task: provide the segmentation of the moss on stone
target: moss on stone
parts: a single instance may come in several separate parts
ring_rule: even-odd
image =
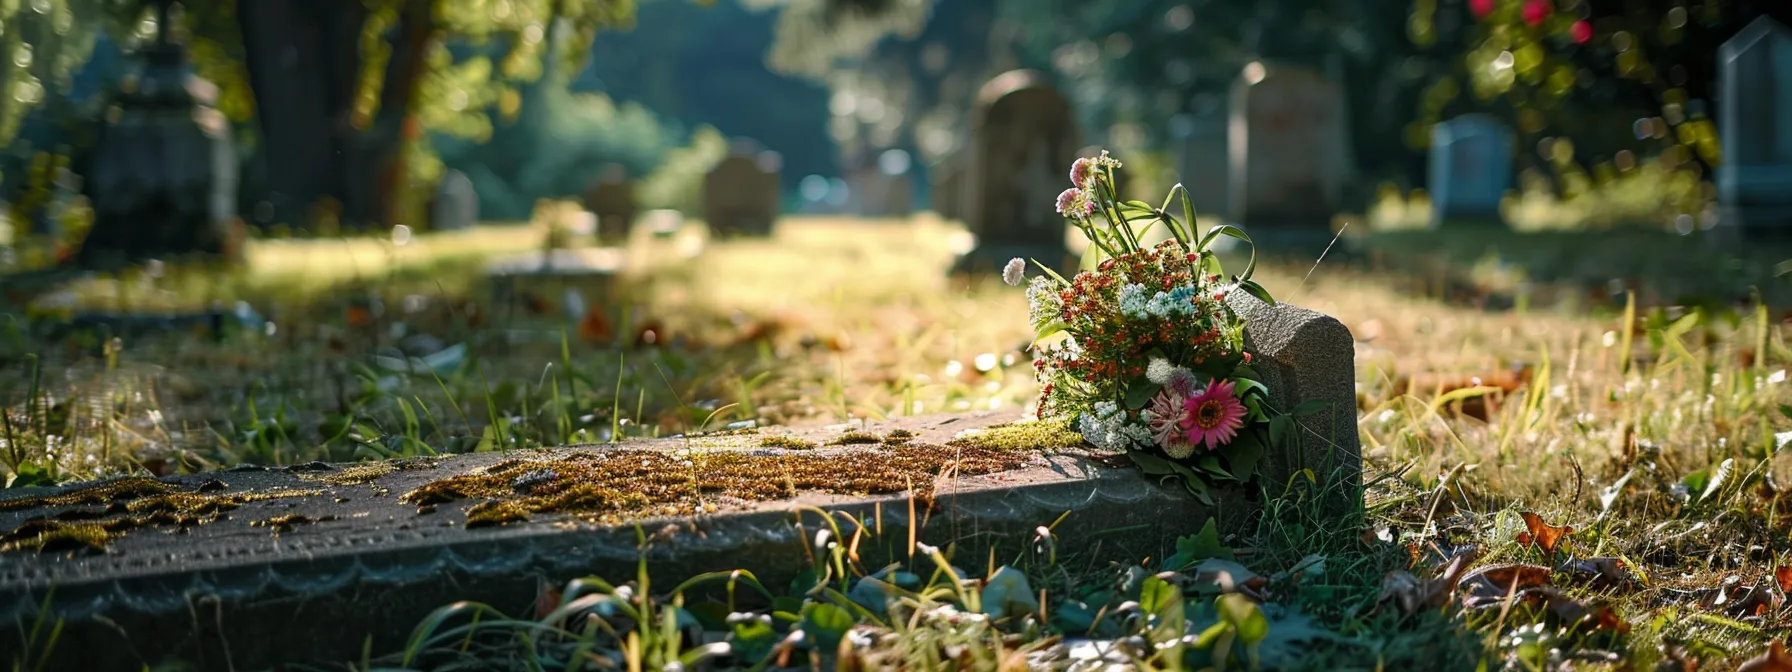
[[[250,522],[250,526],[271,528],[275,533],[286,532],[298,525],[318,523],[336,519],[336,516],[324,516],[316,518],[302,514],[289,513],[284,515],[274,516],[266,519]]]
[[[872,433],[859,430],[850,430],[830,440],[825,444],[830,446],[880,444],[884,442],[884,438]]]
[[[410,458],[406,459],[389,460],[352,465],[337,471],[326,473],[302,473],[299,477],[304,480],[320,482],[341,486],[359,485],[371,483],[386,475],[400,471],[431,469],[435,467],[437,460],[429,458]]]
[[[790,435],[772,435],[762,438],[758,445],[764,448],[776,448],[792,450],[809,450],[817,447],[816,443]]]
[[[899,428],[890,431],[883,437],[882,441],[885,445],[896,446],[904,445],[912,441],[917,436],[914,432],[904,429]]]
[[[1068,449],[1084,446],[1084,440],[1081,434],[1073,428],[1069,420],[1045,420],[992,426],[979,432],[951,440],[948,444],[952,446],[1005,452],[1014,451],[1040,451]]]
[[[148,478],[132,478],[82,487],[63,493],[6,502],[6,509],[45,508],[106,504],[105,509],[73,509],[50,516],[29,519],[14,529],[0,534],[0,551],[30,550],[34,551],[91,550],[104,551],[111,541],[133,530],[154,527],[173,527],[180,531],[221,519],[226,513],[252,501],[320,495],[322,491],[283,489],[261,492],[221,493],[228,486],[213,478],[190,491],[181,491],[179,485]],[[29,501],[31,506],[14,504]]]
[[[470,499],[485,500],[467,510],[469,528],[519,521],[537,513],[565,513],[586,515],[605,522],[620,522],[639,515],[691,515],[706,511],[705,501],[768,501],[792,498],[807,491],[859,497],[912,491],[920,501],[930,502],[936,477],[946,470],[963,477],[1017,469],[1029,459],[1024,453],[918,443],[895,448],[863,448],[845,455],[796,452],[767,455],[735,450],[681,452],[629,449],[582,452],[542,459],[507,459],[484,469],[427,483],[401,496],[402,502],[423,505]]]

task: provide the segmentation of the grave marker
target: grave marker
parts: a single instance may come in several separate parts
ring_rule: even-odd
[[[1295,66],[1273,66],[1254,62],[1245,67],[1233,88],[1229,129],[1231,221],[1242,226],[1264,248],[1322,245],[1332,239],[1331,220],[1341,205],[1345,183],[1350,173],[1346,131],[1341,114],[1345,100],[1339,88],[1316,70]]]
[[[1722,146],[1723,160],[1715,172],[1720,205],[1719,220],[1723,236],[1733,239],[1792,236],[1792,31],[1766,16],[1757,19],[1720,47],[1718,133]]]
[[[706,176],[703,187],[704,211],[705,220],[713,234],[722,237],[739,235],[754,236],[769,236],[780,210],[780,161],[774,152],[761,152],[756,155],[737,153],[724,159]]]
[[[963,203],[965,170],[964,161],[961,154],[953,154],[942,159],[930,168],[931,208],[944,220],[962,220],[964,210]]]
[[[455,169],[448,169],[438,184],[430,206],[430,228],[437,231],[453,231],[466,229],[476,224],[479,214],[479,202],[473,183],[465,173]]]
[[[636,215],[637,207],[633,183],[626,178],[626,174],[622,166],[613,164],[606,168],[603,175],[587,194],[585,207],[597,217],[596,238],[601,244],[613,244],[627,239],[630,227]]]
[[[1500,205],[1512,181],[1512,158],[1514,135],[1511,129],[1495,118],[1484,114],[1467,114],[1433,125],[1429,162],[1428,188],[1433,204],[1432,227],[1446,226],[1446,222],[1469,224],[1499,224],[1503,222]]]
[[[1228,125],[1222,108],[1206,114],[1190,114],[1177,128],[1176,168],[1179,182],[1187,189],[1190,201],[1199,216],[1214,216],[1225,217],[1229,212],[1229,182]]]
[[[1077,157],[1080,135],[1068,101],[1038,71],[1014,70],[995,77],[980,89],[973,114],[971,151],[965,184],[966,225],[977,238],[976,247],[956,263],[954,272],[994,273],[1013,257],[1032,258],[1063,273],[1072,273],[1078,264],[1066,246],[1067,221],[1055,211],[1055,196],[1070,186],[1067,169]]]
[[[1059,433],[1032,431],[1007,440],[1032,442],[1020,448],[994,449],[967,435],[1019,419],[995,412],[909,417],[842,427],[755,430],[536,451],[491,452],[357,464],[305,464],[0,492],[0,621],[33,623],[48,594],[49,621],[61,620],[60,640],[45,662],[49,669],[133,669],[170,661],[229,660],[236,669],[264,669],[280,664],[345,662],[401,650],[417,624],[432,611],[459,600],[487,603],[513,616],[528,613],[545,578],[552,586],[579,575],[622,582],[636,573],[637,528],[666,533],[646,552],[654,583],[671,586],[705,571],[750,570],[767,586],[788,586],[819,523],[809,506],[879,531],[853,543],[866,567],[904,559],[910,538],[954,552],[953,563],[974,567],[994,549],[1024,548],[1046,523],[1065,541],[1099,539],[1086,562],[1133,561],[1162,552],[1215,517],[1222,535],[1249,530],[1263,507],[1261,496],[1307,468],[1319,479],[1343,478],[1339,501],[1323,504],[1342,516],[1360,482],[1352,337],[1338,320],[1286,304],[1268,306],[1240,292],[1227,299],[1246,319],[1246,341],[1279,408],[1325,401],[1324,411],[1300,418],[1300,453],[1266,455],[1259,471],[1268,487],[1216,487],[1207,506],[1176,482],[1167,483]],[[538,497],[535,488],[623,488],[633,469],[668,474],[672,463],[709,486],[695,500],[644,494],[645,505],[625,498]],[[790,490],[766,501],[749,479],[758,471],[780,474]],[[867,470],[849,486],[828,470],[835,464]]]

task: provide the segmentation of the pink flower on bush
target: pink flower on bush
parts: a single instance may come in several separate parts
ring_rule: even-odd
[[[1209,451],[1229,443],[1242,427],[1246,410],[1235,394],[1233,382],[1212,381],[1201,393],[1186,399],[1184,403],[1185,414],[1179,424],[1188,444],[1204,444]]]
[[[1470,9],[1477,18],[1484,18],[1492,12],[1495,4],[1494,0],[1470,0]]]
[[[1523,20],[1529,25],[1534,27],[1542,23],[1548,16],[1551,10],[1548,0],[1527,0],[1523,8]]]
[[[1075,217],[1079,214],[1075,212],[1079,207],[1079,201],[1082,195],[1081,191],[1077,188],[1070,188],[1060,193],[1056,200],[1056,206],[1058,214],[1068,217]]]

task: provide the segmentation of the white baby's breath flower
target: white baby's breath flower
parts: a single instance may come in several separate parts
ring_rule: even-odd
[[[1175,371],[1175,367],[1164,358],[1152,358],[1149,362],[1146,371],[1146,376],[1149,381],[1159,385],[1167,385]]]
[[[1023,279],[1026,265],[1024,260],[1020,258],[1013,258],[1004,266],[1002,274],[1004,282],[1011,286],[1018,286]]]

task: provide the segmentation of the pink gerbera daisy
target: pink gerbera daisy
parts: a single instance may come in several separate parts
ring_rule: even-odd
[[[1186,397],[1166,387],[1153,397],[1151,405],[1145,412],[1151,434],[1155,443],[1174,459],[1181,459],[1193,454],[1195,446],[1187,440],[1186,433],[1181,427],[1182,422],[1187,413],[1186,406]]]
[[[1205,444],[1210,451],[1227,444],[1236,436],[1238,429],[1242,428],[1246,410],[1235,394],[1233,383],[1214,380],[1200,393],[1186,399],[1184,403],[1185,415],[1179,423],[1187,442],[1191,444]]]

